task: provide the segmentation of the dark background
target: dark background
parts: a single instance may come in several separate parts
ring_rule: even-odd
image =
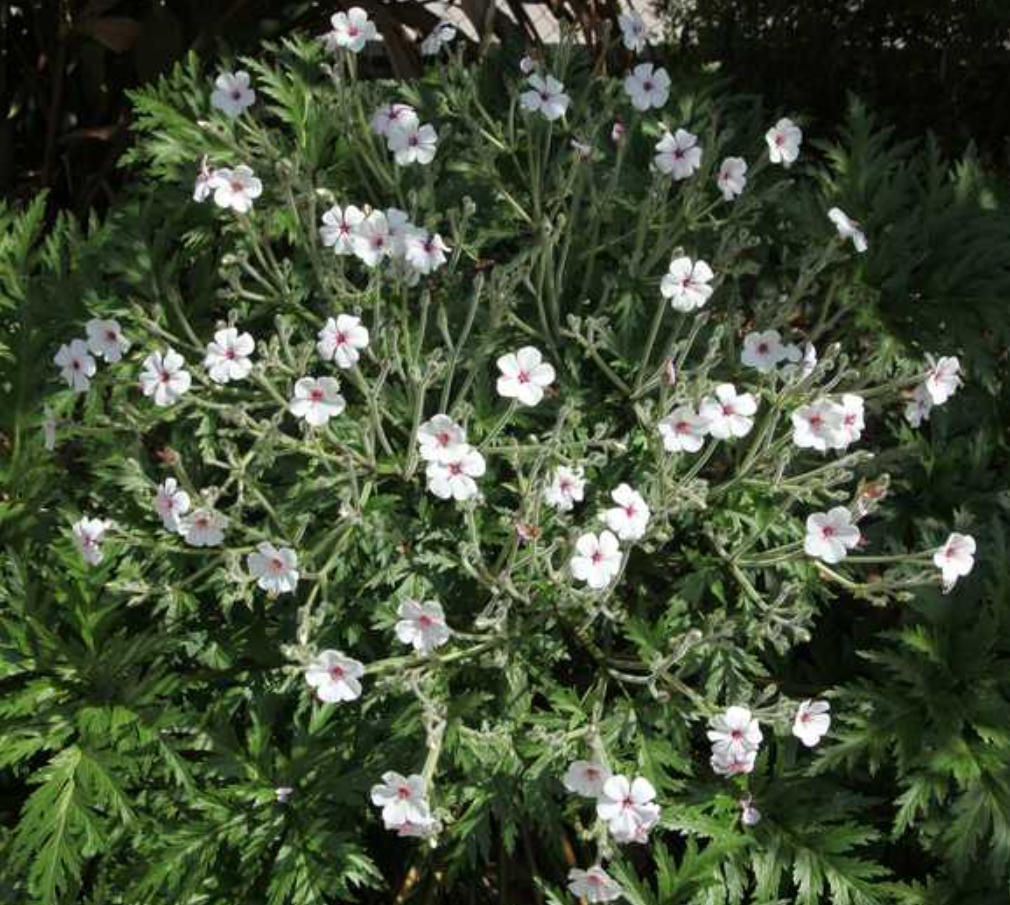
[[[333,11],[356,4],[367,8],[384,34],[384,57],[371,60],[375,73],[409,76],[420,71],[414,31],[426,33],[438,20],[415,0],[163,0],[10,0],[0,3],[0,129],[0,195],[23,199],[48,188],[53,208],[104,209],[122,182],[115,165],[129,142],[129,104],[125,92],[163,71],[191,49],[206,55],[252,53],[261,42],[296,30],[322,34]],[[769,107],[801,112],[824,135],[841,119],[853,93],[895,125],[900,136],[917,137],[932,130],[949,156],[957,157],[974,141],[986,165],[1007,169],[1010,111],[1006,91],[1010,84],[1010,2],[1001,0],[669,0],[661,8],[667,41],[652,52],[671,67],[694,69],[715,61],[740,91],[764,96]],[[619,73],[629,62],[624,52],[604,49],[606,30],[616,33],[617,0],[548,0],[543,5],[579,31],[600,68]],[[479,25],[479,33],[514,44],[535,42],[535,26],[518,0],[503,0],[507,11],[489,9],[486,0],[461,0],[460,8]],[[472,43],[467,52],[479,55],[482,47]]]

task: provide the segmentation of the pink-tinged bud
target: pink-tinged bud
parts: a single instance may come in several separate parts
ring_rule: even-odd
[[[519,68],[524,75],[528,75],[534,71],[536,67],[535,61],[529,56],[527,55],[522,57],[519,63]]]
[[[616,144],[623,140],[626,133],[626,127],[620,120],[616,120],[612,128],[611,137],[612,142]]]
[[[520,540],[524,542],[531,542],[537,539],[540,534],[540,530],[538,526],[530,524],[517,523],[515,531]]]
[[[676,364],[673,359],[669,359],[665,365],[665,378],[668,386],[673,387],[676,385],[678,376]]]

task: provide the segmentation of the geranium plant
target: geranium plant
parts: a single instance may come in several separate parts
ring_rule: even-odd
[[[191,61],[136,95],[135,195],[76,245],[94,249],[75,311],[46,350],[46,413],[18,443],[60,484],[31,540],[12,550],[5,576],[3,758],[34,786],[6,843],[14,901],[337,902],[354,894],[471,901],[776,902],[880,903],[911,892],[892,882],[842,778],[817,778],[817,748],[834,745],[835,721],[851,704],[823,679],[783,689],[776,674],[834,608],[903,607],[922,588],[958,592],[974,566],[975,542],[963,525],[927,526],[911,537],[890,532],[889,474],[902,469],[907,431],[937,417],[967,377],[940,336],[931,357],[898,354],[847,325],[866,292],[859,275],[883,224],[824,191],[823,165],[794,119],[769,117],[703,83],[678,86],[657,62],[639,64],[625,80],[592,77],[570,45],[541,60],[470,69],[444,49],[419,84],[359,80],[356,55],[377,32],[352,9],[323,38],[292,41],[218,72]],[[646,51],[630,24],[624,44]]]

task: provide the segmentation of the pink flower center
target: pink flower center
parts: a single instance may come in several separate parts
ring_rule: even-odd
[[[626,809],[631,809],[634,805],[634,800],[630,797],[625,797],[622,802],[622,807]]]
[[[804,712],[800,717],[800,722],[806,724],[812,719],[811,714]]]
[[[232,99],[237,101],[241,100],[242,95],[240,90],[236,89],[231,92]]]
[[[330,668],[329,673],[332,680],[339,682],[345,678],[345,671],[343,667],[337,665]]]
[[[550,101],[550,95],[545,92],[540,92],[540,98],[543,103],[546,103]]]
[[[757,348],[757,352],[761,355],[767,355],[769,351],[769,346],[763,342],[758,344]]]
[[[233,193],[242,193],[245,187],[241,182],[233,180],[230,184],[230,187]]]
[[[411,796],[410,788],[406,786],[400,786],[397,790],[397,797],[401,800],[409,800]]]
[[[116,342],[117,338],[117,334],[113,331],[106,331],[106,338],[108,342]]]
[[[77,359],[71,360],[71,368],[74,370],[80,370],[82,366],[81,362]]]
[[[684,156],[684,152],[679,148],[674,150],[673,155],[674,159],[678,160],[682,160]]]
[[[276,557],[271,560],[270,564],[273,571],[279,573],[285,571],[285,566],[283,561],[279,558]]]
[[[348,35],[353,38],[359,36],[359,29],[353,25],[348,26]]]
[[[677,422],[674,426],[677,433],[684,434],[689,432],[690,426],[688,422],[682,420]]]
[[[732,404],[727,404],[722,405],[722,413],[726,416],[730,416],[735,414],[735,410]]]
[[[775,137],[774,142],[777,147],[782,147],[785,143],[785,137],[781,134],[777,134]]]
[[[412,147],[417,147],[419,143],[419,138],[415,135],[411,135],[408,139],[408,145]]]
[[[337,332],[335,336],[335,341],[336,345],[343,345],[347,343],[347,335],[341,332]]]
[[[310,391],[309,396],[310,400],[317,403],[323,401],[324,397],[324,391],[318,388],[314,388]]]
[[[734,729],[730,731],[730,736],[733,740],[738,741],[743,738],[743,732],[739,729]]]
[[[623,508],[625,513],[628,518],[634,518],[637,513],[636,508],[632,505],[628,505]]]
[[[831,538],[835,536],[836,532],[833,526],[827,525],[822,528],[822,534],[824,538]]]
[[[236,351],[232,348],[227,348],[224,352],[224,357],[229,360],[234,360],[237,356]]]
[[[445,431],[442,432],[437,435],[437,441],[439,445],[445,447],[449,446],[451,441],[451,437],[449,433]]]
[[[431,617],[425,614],[421,614],[418,618],[418,624],[422,629],[430,628],[434,623]]]
[[[586,778],[590,780],[595,780],[599,778],[599,772],[596,768],[592,767],[588,767],[586,770]]]
[[[651,80],[647,80],[643,82],[643,89],[647,92],[651,92],[655,86]]]
[[[171,382],[172,377],[171,373],[166,370],[159,371],[159,379],[162,384],[167,384]]]
[[[526,384],[530,382],[530,376],[528,372],[524,371],[520,371],[516,379],[522,384]]]
[[[598,564],[603,561],[603,555],[599,551],[595,551],[595,552],[591,554],[591,560],[594,564]]]
[[[818,430],[824,425],[824,420],[822,416],[818,414],[809,415],[809,424],[812,430]]]
[[[199,528],[205,530],[210,527],[210,523],[209,519],[205,516],[199,516],[195,521],[195,525]]]
[[[463,471],[462,467],[460,463],[450,463],[448,466],[448,470],[451,476],[459,476]]]

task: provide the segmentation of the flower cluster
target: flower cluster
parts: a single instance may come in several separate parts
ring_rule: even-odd
[[[613,839],[619,844],[634,843],[645,844],[648,840],[649,832],[659,823],[660,807],[655,803],[656,791],[648,780],[641,776],[632,778],[624,775],[614,774],[605,766],[596,762],[579,760],[571,764],[563,778],[563,784],[569,792],[595,801],[597,817],[605,823]]]

